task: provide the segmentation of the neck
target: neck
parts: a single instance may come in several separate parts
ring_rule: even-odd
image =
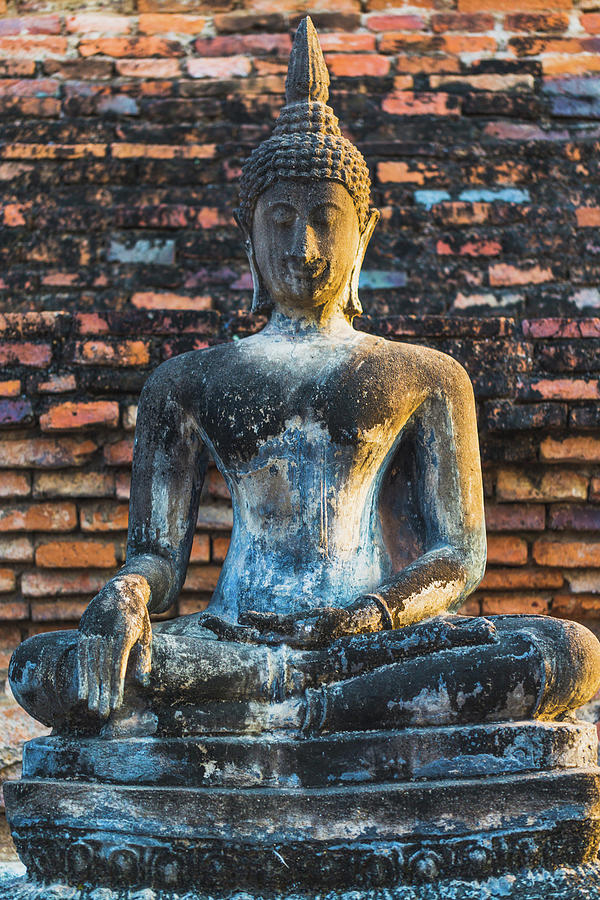
[[[334,304],[326,304],[317,308],[300,310],[280,304],[276,306],[264,331],[268,333],[274,333],[294,335],[308,335],[315,334],[345,336],[356,333],[342,311],[341,303],[337,302]]]

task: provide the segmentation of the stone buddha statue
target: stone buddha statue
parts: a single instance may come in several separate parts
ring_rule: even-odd
[[[89,809],[103,808],[93,833],[123,833],[115,822],[137,808],[127,841],[140,830],[159,842],[169,815],[179,823],[169,842],[222,840],[263,847],[258,832],[288,834],[288,847],[306,839],[299,812],[284,812],[308,791],[369,788],[381,782],[462,775],[472,795],[475,775],[539,771],[551,750],[571,767],[594,765],[589,726],[572,724],[572,711],[592,697],[600,682],[600,643],[582,625],[540,616],[464,617],[455,613],[483,576],[486,556],[483,498],[473,390],[464,368],[445,354],[356,331],[351,322],[361,311],[358,289],[360,267],[379,215],[370,205],[369,171],[359,151],[342,135],[328,100],[329,77],[312,22],[305,18],[295,37],[286,84],[286,101],[272,136],[254,151],[243,169],[237,220],[245,239],[254,281],[253,309],[270,317],[264,330],[243,340],[181,355],[159,366],[142,391],[136,430],[126,564],[90,603],[77,630],[32,636],[14,652],[9,677],[16,699],[37,719],[54,727],[54,737],[33,742],[25,757],[23,781],[7,790],[16,842],[34,872],[43,854],[38,833],[68,793],[71,811],[58,816],[72,843],[58,875],[82,880],[81,857],[97,871],[145,871],[136,883],[164,883],[138,847],[135,863],[122,863],[123,847],[84,836],[72,792],[93,785]],[[150,614],[170,609],[185,579],[208,451],[231,491],[234,524],[231,545],[208,610],[151,626]],[[214,787],[235,792],[262,786],[288,790],[248,837],[233,809],[210,812],[211,827],[195,825],[168,803],[172,786],[199,791]],[[372,822],[360,833],[345,805],[346,827],[332,827],[332,840],[371,840],[383,829],[387,859],[400,839]],[[154,785],[170,812],[141,813],[140,784]],[[520,774],[528,805],[541,790]],[[117,783],[129,791],[106,812]],[[580,790],[594,793],[595,769]],[[326,841],[315,823],[310,840]],[[205,883],[197,864],[191,883]],[[185,870],[181,847],[175,870]],[[461,769],[466,758],[480,761]]]

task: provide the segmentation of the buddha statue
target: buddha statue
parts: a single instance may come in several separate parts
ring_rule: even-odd
[[[484,508],[473,391],[465,370],[452,357],[354,330],[352,320],[362,312],[358,292],[359,270],[380,213],[370,206],[370,182],[366,161],[342,134],[327,98],[329,79],[319,42],[309,18],[297,29],[286,82],[286,102],[272,135],[251,154],[242,174],[237,221],[243,234],[254,281],[253,309],[268,314],[268,324],[254,336],[178,356],[162,364],[144,385],[137,418],[126,565],[93,597],[76,630],[36,635],[16,648],[9,682],[18,701],[34,717],[55,729],[25,752],[24,780],[8,788],[9,817],[18,846],[34,873],[42,856],[39,832],[55,815],[71,837],[61,878],[82,879],[82,871],[140,871],[142,852],[123,864],[123,846],[82,838],[82,829],[119,833],[126,844],[143,832],[146,848],[163,837],[173,816],[179,830],[168,839],[259,846],[263,831],[289,833],[288,848],[305,840],[311,791],[463,775],[462,790],[476,812],[463,814],[475,833],[494,805],[474,776],[517,772],[524,812],[540,831],[545,752],[588,774],[564,797],[590,812],[582,815],[589,850],[596,787],[591,726],[573,724],[573,710],[590,700],[600,684],[600,643],[580,624],[542,616],[467,617],[455,613],[482,578],[486,559]],[[149,615],[168,611],[185,578],[205,470],[210,451],[231,492],[234,519],[230,548],[206,611],[152,624]],[[399,839],[384,822],[386,806],[350,814],[347,799],[340,799],[347,826],[331,826],[332,841],[372,840],[383,835],[388,860]],[[278,803],[254,793],[269,808],[250,836],[239,823],[238,799],[252,786],[282,789]],[[208,791],[196,799],[192,819],[208,804],[212,831],[189,824],[187,806],[172,806],[169,790]],[[233,807],[217,813],[209,787],[225,790]],[[161,791],[159,809],[136,793],[142,783]],[[130,876],[128,883],[159,883],[163,875]],[[309,840],[326,841],[327,829],[313,823]],[[111,806],[105,798],[125,784],[128,792]],[[120,822],[135,817],[125,841]],[[191,883],[204,883],[198,862]],[[97,824],[81,825],[86,808]],[[302,815],[285,804],[305,803]]]

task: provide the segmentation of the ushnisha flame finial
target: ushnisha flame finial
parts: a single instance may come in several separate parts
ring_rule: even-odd
[[[334,180],[344,185],[354,201],[361,230],[365,227],[369,217],[370,199],[370,177],[364,158],[357,148],[341,134],[337,118],[327,102],[329,94],[329,76],[316,30],[310,18],[306,17],[301,21],[296,33],[290,57],[286,82],[286,102],[282,109],[271,137],[258,146],[244,164],[240,184],[240,204],[237,212],[240,223],[248,235],[251,231],[253,213],[258,196],[277,178],[317,178]]]
[[[330,80],[317,33],[311,18],[307,16],[301,22],[297,30],[290,56],[286,81],[286,105],[309,101],[326,104],[329,96],[329,88]]]

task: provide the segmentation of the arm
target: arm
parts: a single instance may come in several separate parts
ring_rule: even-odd
[[[475,588],[483,576],[486,558],[486,542],[482,484],[473,390],[468,375],[460,365],[447,357],[436,357],[430,377],[433,389],[415,413],[411,424],[414,444],[415,476],[412,486],[414,504],[418,510],[422,552],[414,562],[399,571],[370,595],[379,607],[388,627],[398,628],[456,608]]]
[[[183,373],[180,361],[162,365],[148,380],[141,394],[135,438],[126,564],[90,602],[80,622],[78,648],[79,697],[87,701],[89,708],[104,717],[122,703],[126,670],[131,651],[136,646],[137,655],[136,676],[143,681],[150,671],[151,643],[150,612],[163,612],[174,602],[184,581],[195,527],[200,493],[206,466],[200,434],[194,418],[181,399]]]

